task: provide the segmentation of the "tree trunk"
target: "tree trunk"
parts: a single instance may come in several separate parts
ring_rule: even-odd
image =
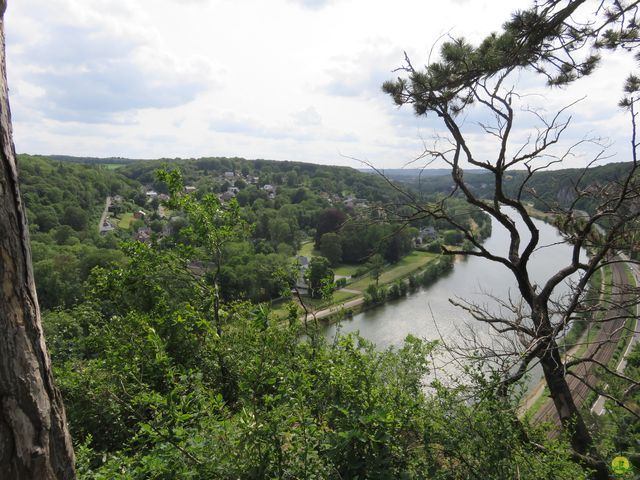
[[[557,346],[554,341],[540,361],[548,388],[562,426],[569,434],[571,445],[576,453],[589,460],[586,465],[596,470],[594,479],[605,480],[609,478],[608,469],[595,450],[593,440],[581,414],[575,403],[564,371],[565,367]]]
[[[0,475],[4,480],[19,479],[30,480],[69,479],[75,478],[74,455],[61,397],[53,383],[50,361],[44,341],[31,263],[31,255],[25,214],[19,193],[6,76],[4,25],[5,0],[0,0],[0,251]]]

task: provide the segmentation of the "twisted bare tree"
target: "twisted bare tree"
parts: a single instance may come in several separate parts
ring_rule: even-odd
[[[558,420],[569,436],[576,458],[596,471],[596,478],[608,478],[608,467],[599,455],[580,408],[588,391],[604,392],[597,381],[596,367],[633,384],[638,384],[609,366],[610,359],[627,326],[627,320],[636,314],[637,292],[631,289],[618,252],[630,247],[640,214],[636,129],[637,90],[640,80],[630,74],[621,104],[631,115],[631,147],[626,171],[611,181],[596,181],[587,173],[604,158],[604,149],[595,149],[589,166],[567,186],[570,195],[562,202],[547,202],[546,209],[551,212],[571,250],[570,259],[540,285],[533,280],[530,270],[532,254],[542,247],[538,229],[529,208],[531,201],[544,202],[533,186],[543,172],[559,165],[583,147],[599,145],[595,139],[585,138],[567,145],[562,136],[571,125],[570,104],[549,116],[529,107],[513,86],[520,71],[542,74],[549,85],[565,85],[597,68],[602,48],[634,50],[639,40],[636,19],[638,2],[602,1],[589,12],[588,21],[580,23],[573,18],[594,4],[583,1],[544,1],[513,15],[500,34],[491,34],[477,48],[458,38],[442,43],[440,60],[417,70],[407,55],[398,79],[384,83],[383,88],[399,106],[410,104],[417,115],[435,115],[444,127],[445,135],[435,139],[418,158],[427,164],[437,161],[450,165],[454,188],[449,196],[458,195],[489,215],[508,231],[510,242],[506,252],[493,252],[485,248],[473,229],[457,221],[448,208],[447,199],[427,205],[406,194],[413,218],[427,215],[448,221],[463,232],[470,248],[445,249],[445,253],[479,256],[508,268],[516,282],[520,298],[501,302],[499,310],[464,302],[455,302],[503,338],[502,349],[495,345],[473,350],[499,365],[498,391],[504,394],[536,364],[541,365]],[[564,355],[559,340],[570,324],[589,318],[600,330],[580,357]],[[608,265],[612,269],[615,286],[601,302],[585,302],[590,279]],[[479,158],[466,117],[470,112],[482,119],[475,124],[483,138],[493,140],[495,154]],[[486,172],[492,185],[488,195],[473,188],[463,172],[468,167]],[[533,122],[537,124],[523,141],[514,134],[519,121]],[[555,294],[562,283],[571,282],[570,293],[559,299]]]

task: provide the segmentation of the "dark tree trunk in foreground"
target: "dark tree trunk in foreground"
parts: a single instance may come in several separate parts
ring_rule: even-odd
[[[75,478],[73,448],[66,424],[65,413],[60,394],[54,386],[49,358],[44,341],[32,270],[28,233],[25,214],[19,193],[7,88],[4,33],[4,15],[7,0],[0,0],[0,259],[0,476],[3,480],[20,479],[31,480],[68,479]]]

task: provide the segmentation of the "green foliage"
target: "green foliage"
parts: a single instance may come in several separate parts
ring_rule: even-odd
[[[626,456],[630,461],[633,467],[632,474],[627,478],[633,478],[640,470],[640,446],[637,441],[640,436],[640,421],[637,416],[640,409],[640,392],[638,388],[629,388],[627,383],[616,377],[602,373],[603,379],[610,386],[609,393],[620,398],[624,398],[628,409],[624,408],[618,404],[608,401],[605,406],[605,414],[597,421],[600,434],[600,449],[608,459],[620,455]],[[624,373],[628,378],[635,379],[640,378],[640,345],[636,344],[630,353]]]
[[[408,291],[408,284],[403,280],[397,280],[390,286],[387,293],[387,297],[393,300],[398,299],[407,295]]]
[[[453,230],[448,230],[444,232],[443,239],[445,244],[452,245],[457,245],[461,244],[464,238],[463,234],[461,232]]]
[[[368,268],[370,276],[374,279],[377,288],[379,281],[379,279],[384,269],[385,265],[384,258],[379,254],[374,254],[369,260],[366,265]]]
[[[83,478],[106,479],[185,478],[467,478],[476,474],[489,478],[498,471],[510,478],[518,471],[522,478],[582,478],[581,469],[571,462],[563,444],[550,441],[516,421],[514,407],[489,396],[471,398],[468,391],[439,387],[429,396],[424,387],[434,345],[410,336],[398,350],[380,351],[359,336],[339,337],[329,345],[316,332],[300,324],[298,305],[290,303],[287,322],[277,322],[266,307],[217,299],[203,258],[229,259],[255,256],[253,244],[237,238],[236,225],[228,225],[234,211],[204,211],[193,198],[173,196],[188,220],[184,237],[188,245],[123,243],[126,260],[117,266],[99,266],[91,272],[87,301],[71,310],[48,312],[44,319],[45,332],[51,348],[57,382],[62,393],[77,452],[79,475]],[[319,294],[334,287],[328,259],[314,256],[308,269]],[[450,268],[451,262],[445,258],[428,264],[435,272]],[[545,449],[537,452],[523,437],[523,431]],[[371,285],[369,295],[385,295],[384,290]],[[401,294],[408,288],[406,281],[395,285]],[[261,260],[280,255],[268,252]],[[283,283],[291,281],[285,270]],[[207,207],[221,207],[212,200]]]
[[[406,67],[410,77],[385,82],[383,88],[398,105],[412,103],[416,113],[420,115],[430,112],[445,112],[455,116],[475,101],[473,90],[482,80],[524,67],[543,75],[550,85],[564,85],[593,72],[601,57],[585,45],[615,49],[620,46],[626,47],[625,42],[638,36],[634,18],[628,21],[623,11],[629,8],[625,2],[611,2],[594,16],[603,16],[592,20],[610,28],[594,29],[571,20],[571,16],[583,2],[555,2],[549,1],[515,12],[510,20],[504,24],[501,32],[489,35],[477,46],[472,46],[463,38],[453,38],[441,44],[439,61],[430,61],[425,70],[415,70],[409,61]],[[626,32],[621,37],[618,32]]]
[[[241,238],[246,232],[248,227],[241,217],[237,202],[232,201],[222,206],[217,196],[208,194],[197,200],[193,194],[184,194],[184,184],[181,172],[177,170],[159,170],[156,174],[159,181],[166,184],[171,197],[167,204],[168,208],[184,211],[189,221],[189,225],[181,231],[188,238],[203,247],[214,262],[219,265],[222,259],[224,245],[234,239]]]
[[[223,338],[208,329],[196,329],[198,314],[167,322],[158,317],[133,313],[106,321],[95,314],[83,317],[90,326],[83,337],[86,350],[74,352],[56,371],[67,406],[72,430],[79,444],[77,451],[81,478],[311,478],[467,478],[478,475],[512,478],[518,471],[522,478],[585,478],[579,467],[572,463],[563,444],[546,440],[544,432],[536,433],[517,423],[514,406],[489,396],[470,401],[467,392],[438,387],[435,396],[426,396],[422,385],[433,345],[409,336],[401,349],[381,352],[361,338],[351,335],[329,345],[322,341],[300,342],[298,328],[274,326],[267,310],[236,308],[234,323],[228,324]],[[224,349],[238,381],[238,403],[232,406],[222,400],[220,379],[210,372],[216,349]],[[186,337],[191,347],[171,354],[171,337]],[[521,438],[530,434],[545,450],[537,451]],[[47,334],[54,336],[61,330],[49,329]],[[64,324],[80,316],[71,315]]]
[[[317,298],[326,297],[331,290],[334,278],[334,273],[330,266],[330,262],[324,257],[319,256],[317,257],[312,257],[305,272],[305,280],[309,288],[310,294],[312,298]]]
[[[365,291],[364,298],[365,305],[374,305],[384,303],[387,297],[386,287],[380,287],[375,284],[369,284]]]
[[[328,259],[332,267],[336,267],[341,263],[342,257],[342,247],[339,236],[335,233],[324,233],[320,239],[319,251]]]
[[[326,205],[311,188],[295,188],[294,181],[306,177],[303,168],[290,177],[257,162],[273,182],[292,183],[282,196],[300,202],[276,206],[259,197],[242,209],[234,202],[223,205],[204,189],[197,195],[184,195],[181,175],[169,171],[160,175],[171,195],[170,208],[181,214],[172,235],[158,243],[124,242],[121,252],[86,249],[82,231],[56,224],[34,244],[34,263],[45,272],[55,255],[60,256],[50,275],[52,285],[65,279],[54,268],[68,268],[68,275],[89,275],[86,299],[72,309],[49,311],[44,314],[45,331],[76,446],[79,476],[93,479],[202,478],[468,478],[475,475],[491,478],[495,471],[523,478],[582,478],[583,472],[569,460],[566,448],[516,422],[512,409],[491,397],[471,397],[467,391],[439,388],[429,395],[424,387],[433,345],[411,337],[397,350],[380,351],[358,336],[339,337],[334,344],[326,344],[318,333],[300,326],[298,305],[291,302],[285,323],[274,320],[267,309],[235,300],[273,298],[291,283],[290,257],[303,229],[314,229]],[[379,252],[382,263],[405,254],[414,231],[398,231],[385,223],[352,225],[326,234],[334,246],[361,248],[360,252]],[[314,294],[325,297],[335,287],[328,259],[312,258],[308,277]],[[393,285],[391,294],[400,296],[452,267],[452,259],[445,257],[430,263],[424,273]],[[379,302],[387,292],[372,285],[367,295]],[[533,450],[522,436],[523,428],[544,450]],[[83,300],[69,286],[70,305]],[[253,185],[241,190],[249,195],[259,194]],[[64,258],[69,249],[78,251],[78,257]],[[503,412],[503,419],[494,419],[488,412]],[[328,175],[317,182],[329,189]],[[63,282],[50,291],[66,292]],[[233,171],[235,160],[221,167]],[[199,164],[212,170],[217,162]],[[114,239],[97,239],[104,246]],[[246,226],[255,222],[253,233]]]
[[[93,267],[123,262],[123,254],[115,249],[117,243],[108,238],[99,238],[96,229],[99,215],[104,207],[106,196],[116,194],[130,195],[133,190],[132,182],[118,174],[100,167],[68,163],[37,156],[19,155],[19,177],[22,194],[26,204],[31,233],[34,273],[41,308],[71,307],[84,298],[84,283]]]
[[[132,182],[116,172],[99,167],[51,160],[47,157],[18,155],[19,177],[22,195],[25,200],[29,218],[34,220],[40,232],[46,232],[60,224],[69,225],[77,231],[84,231],[90,218],[94,218],[96,222],[107,196],[116,194],[129,195],[132,190]]]
[[[69,205],[71,206],[66,207],[64,211],[61,220],[61,224],[70,226],[77,231],[81,231],[85,229],[87,225],[88,217],[86,212],[81,208],[77,206]]]
[[[518,406],[516,401],[497,397],[483,380],[479,379],[477,385],[469,387],[447,388],[435,383],[436,393],[428,405],[434,415],[428,419],[430,467],[427,478],[444,479],[455,479],[478,478],[482,473],[490,478],[565,479],[588,479],[588,474],[581,467],[566,460],[572,455],[567,445],[561,442],[547,440],[545,430],[527,427],[518,420]],[[466,400],[471,393],[473,401]]]
[[[326,234],[326,233],[335,232],[344,224],[347,219],[347,215],[340,210],[333,208],[327,209],[320,213],[316,227],[316,248],[320,248],[320,243],[322,236]]]

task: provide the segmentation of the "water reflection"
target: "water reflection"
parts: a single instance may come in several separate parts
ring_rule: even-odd
[[[392,301],[380,307],[355,315],[352,319],[344,320],[337,325],[324,326],[324,334],[332,339],[338,329],[343,333],[359,331],[361,335],[376,344],[379,349],[400,345],[407,335],[411,334],[430,340],[442,338],[453,339],[459,336],[458,330],[471,323],[474,332],[487,332],[486,326],[482,326],[462,309],[453,305],[448,299],[462,299],[496,309],[496,302],[489,297],[494,296],[505,300],[520,297],[513,274],[503,265],[475,256],[457,261],[453,271],[428,288],[424,288],[403,299]],[[563,238],[554,227],[539,220],[533,220],[540,233],[539,247],[531,258],[530,271],[532,277],[540,286],[560,268],[569,263],[572,247],[563,242]],[[485,247],[492,253],[505,256],[508,251],[509,239],[507,230],[494,220],[492,224],[492,235],[485,241]],[[567,283],[558,286],[554,291],[554,297],[559,298],[569,290]],[[527,229],[522,221],[515,221],[520,233]],[[515,210],[507,209],[515,220]],[[521,242],[523,249],[528,237]]]

